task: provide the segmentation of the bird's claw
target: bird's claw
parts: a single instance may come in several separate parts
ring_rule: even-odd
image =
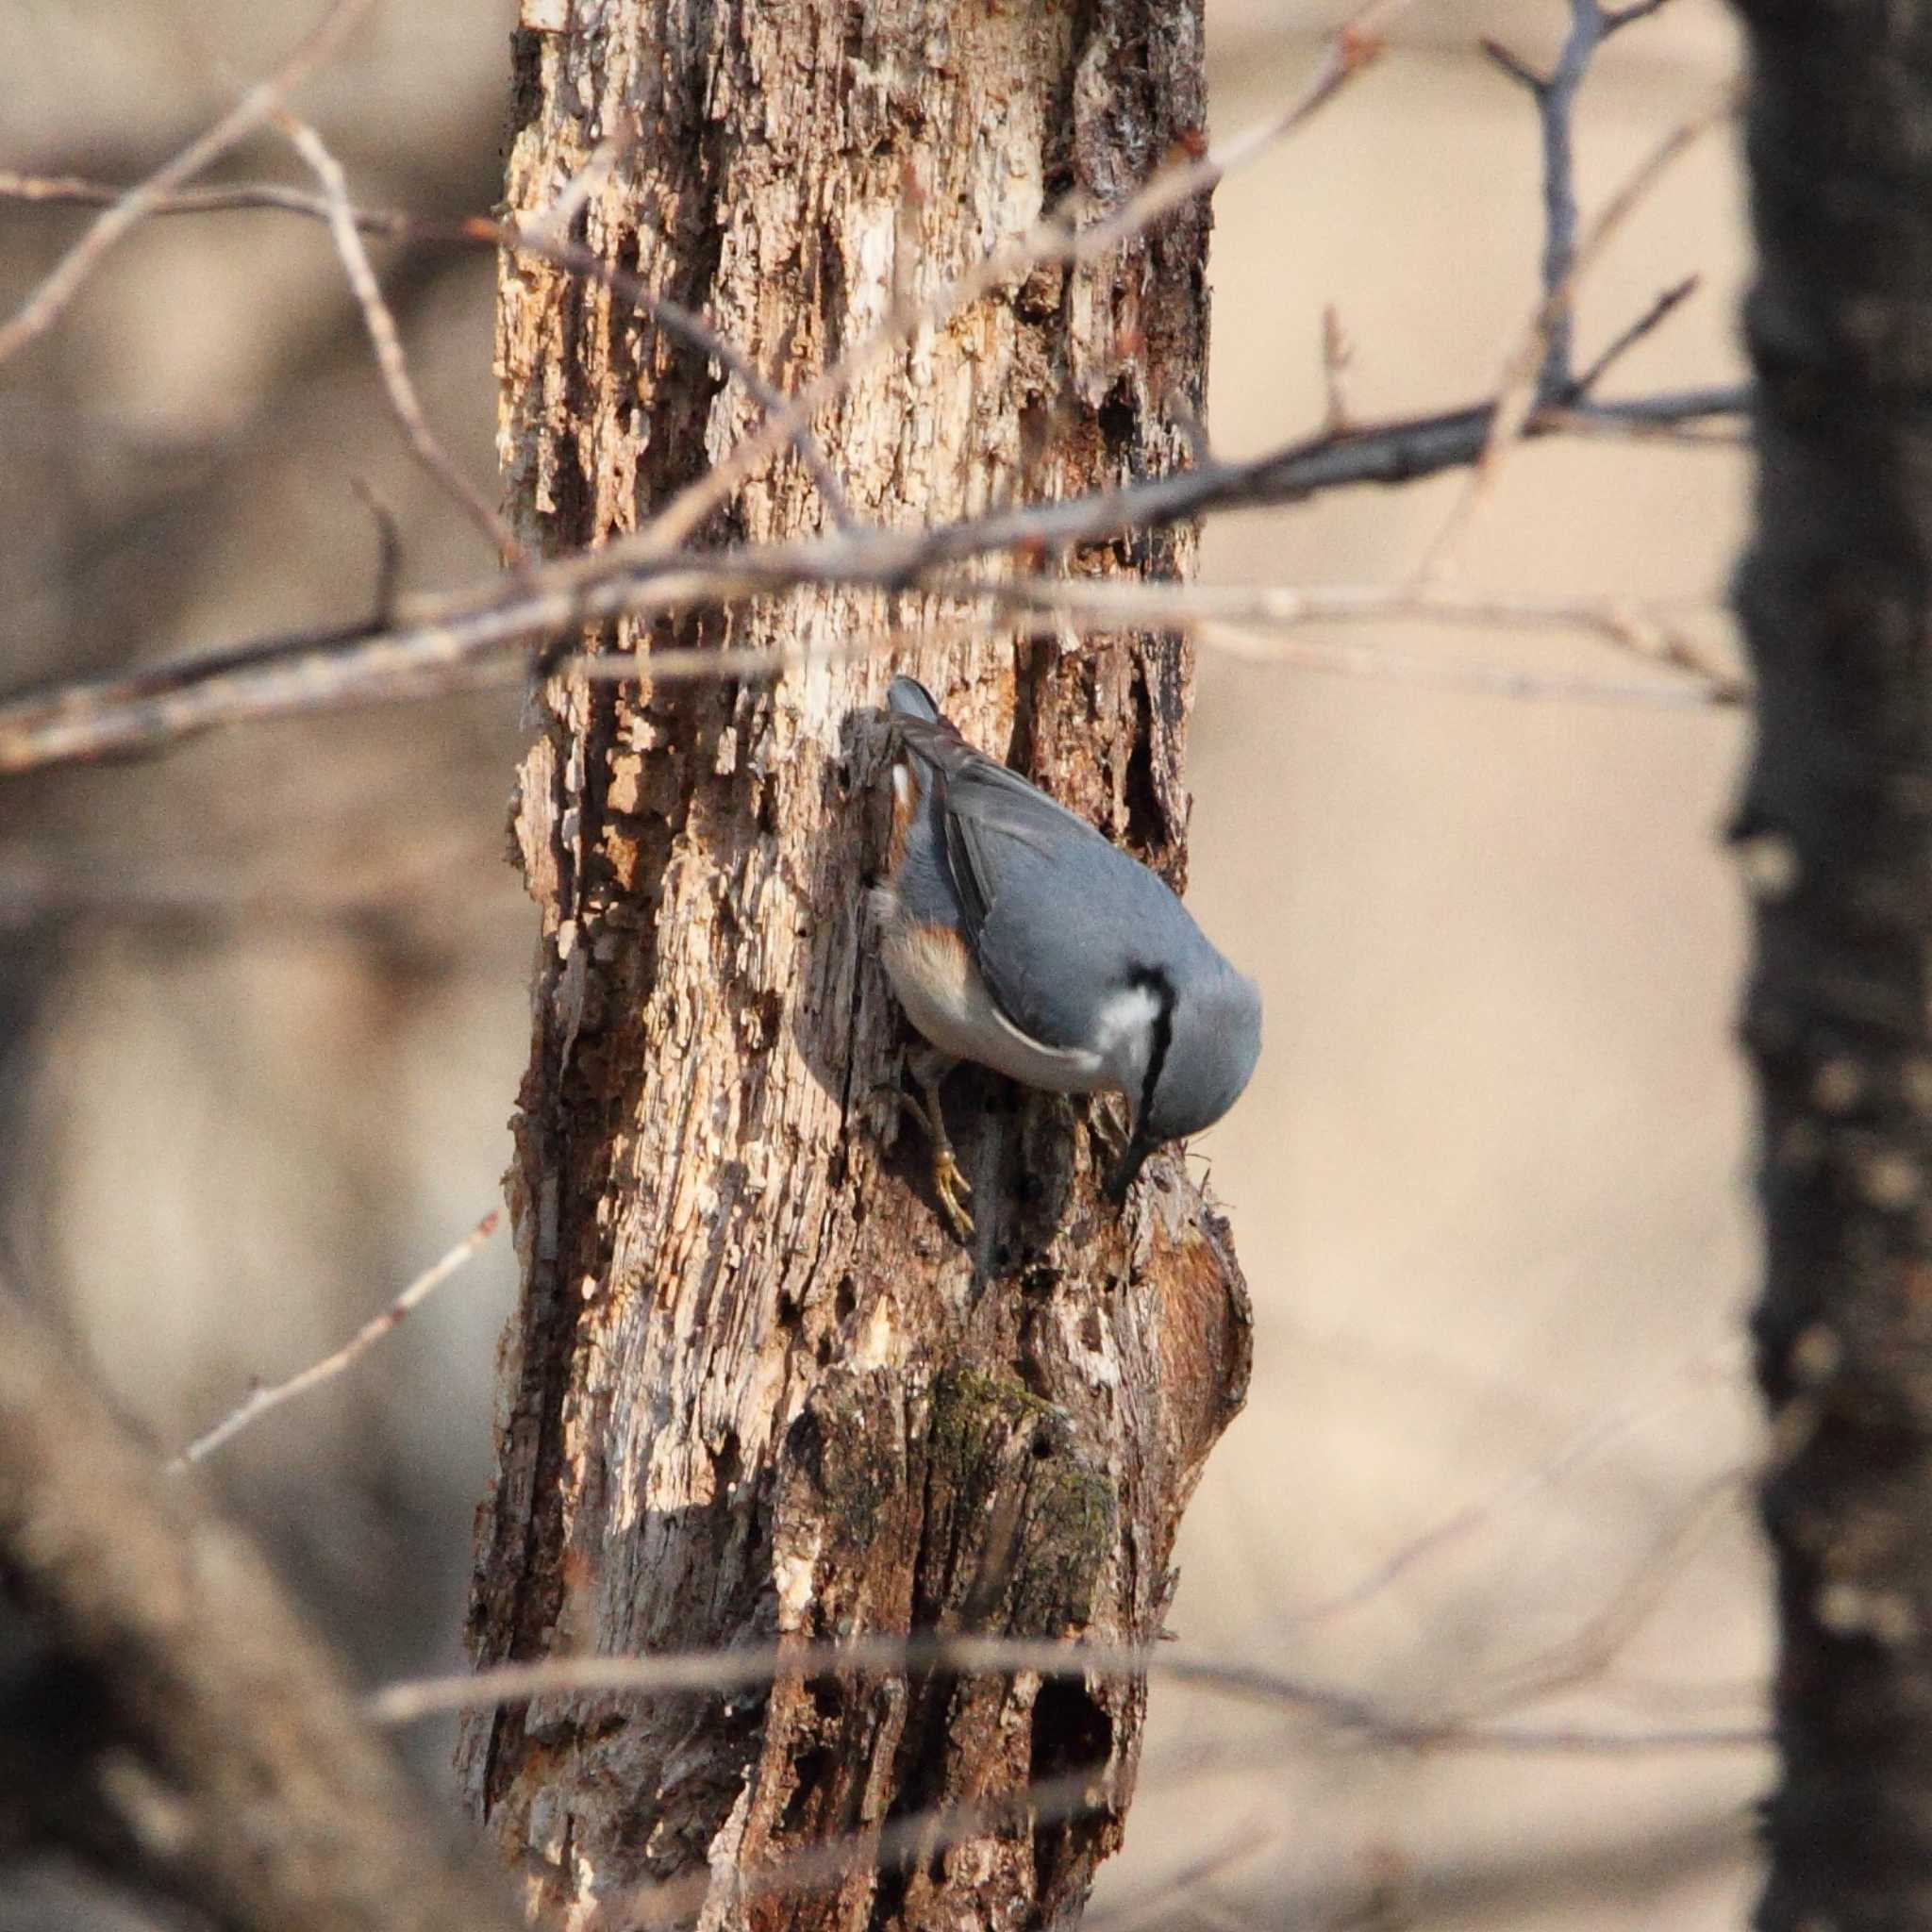
[[[935,1141],[932,1179],[935,1194],[961,1244],[970,1242],[974,1228],[967,1202],[971,1190],[950,1146],[941,1141]]]
[[[934,1193],[948,1222],[962,1244],[970,1241],[974,1228],[967,1203],[972,1191],[958,1164],[944,1124],[936,1090],[927,1086],[925,1102],[899,1089],[890,1090],[903,1111],[916,1120],[931,1143],[933,1155],[932,1180]]]

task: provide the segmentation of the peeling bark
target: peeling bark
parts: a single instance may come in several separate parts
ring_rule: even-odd
[[[1757,682],[1758,741],[1737,831],[1757,903],[1756,962],[1745,1024],[1761,1087],[1768,1273],[1756,1329],[1775,1457],[1761,1496],[1777,1566],[1781,1648],[1774,1697],[1782,1778],[1765,1811],[1771,1871],[1757,1922],[1766,1929],[1919,1927],[1932,1920],[1932,15],[1875,0],[1752,0],[1739,8],[1752,33],[1748,151],[1760,263],[1746,319],[1761,399],[1757,528],[1738,586]]]
[[[514,844],[543,921],[510,1192],[525,1285],[503,1359],[499,1475],[481,1515],[470,1640],[478,1661],[938,1628],[1140,1643],[1161,1633],[1178,1513],[1246,1387],[1248,1306],[1224,1225],[1173,1157],[1157,1157],[1124,1216],[1105,1205],[1085,1111],[967,1070],[948,1087],[949,1117],[979,1223],[971,1253],[949,1238],[893,1098],[904,1033],[863,921],[885,835],[877,664],[819,667],[778,687],[549,685],[513,815]],[[518,33],[508,202],[529,217],[622,125],[639,132],[581,217],[589,243],[713,320],[769,374],[794,389],[872,328],[897,290],[932,291],[1076,189],[1111,206],[1203,118],[1199,6],[1146,0],[1102,8],[577,3],[568,20]],[[711,1867],[706,1926],[1039,1925],[1073,1915],[1122,1828],[1141,1734],[1144,1683],[1111,1677],[1048,1685],[1028,1675],[778,1682],[766,1699],[554,1698],[471,1724],[459,1757],[468,1793],[538,1909],[575,1925],[632,1886]],[[821,413],[815,433],[860,516],[891,523],[960,516],[1008,495],[1089,489],[1174,469],[1202,404],[1207,209],[1193,205],[1093,265],[1035,274],[915,341]],[[520,534],[556,554],[630,529],[758,423],[751,398],[608,293],[525,261],[505,267],[501,294],[502,450]],[[904,658],[967,730],[1178,881],[1188,806],[1181,762],[1192,662],[1177,639],[1130,635],[1071,654],[1050,645],[909,643]],[[1104,1803],[1073,1820],[1008,1824],[929,1857],[864,1868],[809,1899],[740,1896],[738,1881],[800,1847],[1088,1768],[1115,1779]],[[612,633],[601,648],[796,646],[933,616],[908,596],[813,591],[778,605]],[[740,491],[706,536],[777,539],[821,528],[828,510],[791,453]],[[1195,545],[1184,530],[1076,553],[1076,570],[1182,575]]]

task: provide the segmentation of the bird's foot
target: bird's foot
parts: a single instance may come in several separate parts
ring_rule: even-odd
[[[936,1081],[921,1080],[924,1102],[899,1089],[892,1090],[901,1108],[919,1123],[932,1146],[932,1185],[937,1201],[961,1244],[971,1241],[974,1226],[967,1204],[972,1191],[958,1160],[944,1124]]]
[[[932,1178],[935,1194],[961,1244],[970,1242],[974,1232],[974,1225],[967,1204],[971,1190],[949,1144],[935,1142]]]

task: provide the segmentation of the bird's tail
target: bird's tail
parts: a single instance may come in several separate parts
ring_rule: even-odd
[[[908,675],[899,675],[892,679],[887,696],[888,708],[898,716],[918,719],[930,724],[943,722],[937,704],[924,685]]]

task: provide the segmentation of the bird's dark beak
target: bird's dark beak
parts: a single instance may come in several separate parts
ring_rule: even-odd
[[[1123,1203],[1135,1179],[1157,1143],[1143,1136],[1137,1127],[1131,1137],[1113,1174],[1107,1183],[1104,1191],[1108,1199],[1116,1205]]]

